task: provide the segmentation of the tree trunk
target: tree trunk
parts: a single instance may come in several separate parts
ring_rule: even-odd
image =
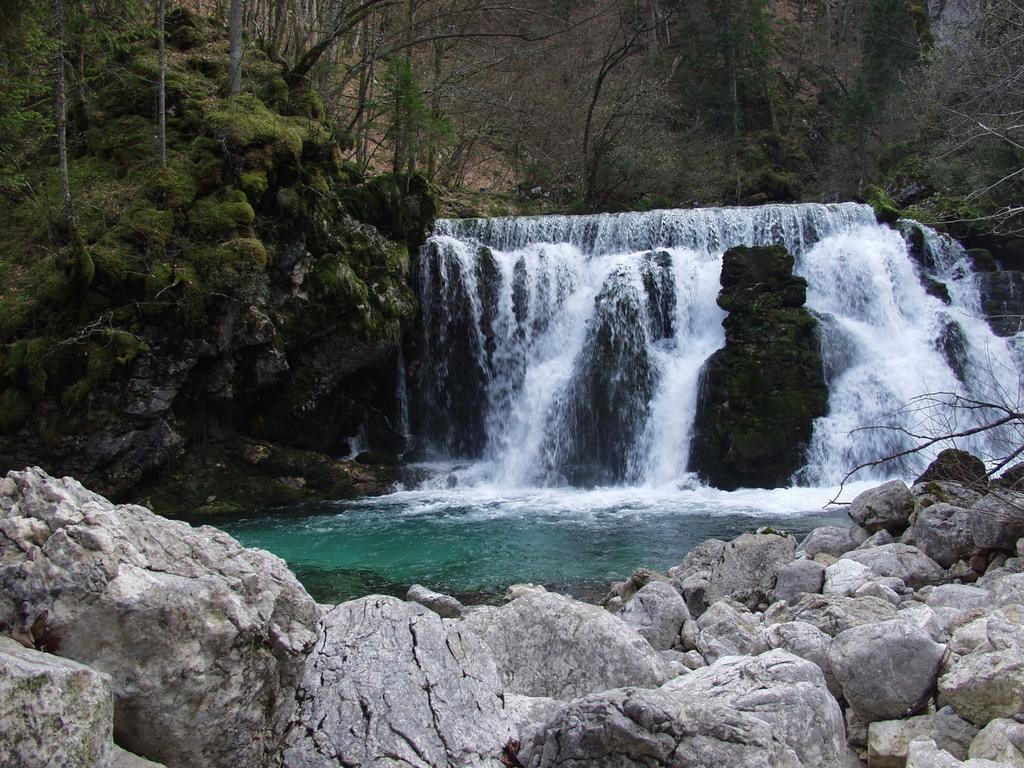
[[[441,107],[440,103],[441,91],[440,87],[443,74],[444,44],[440,41],[434,41],[434,71],[433,90],[431,94],[431,116],[436,128],[436,124],[440,122],[441,114]],[[437,171],[439,149],[437,136],[431,136],[428,152],[428,164],[427,175],[429,180],[433,181]]]
[[[231,0],[229,22],[229,63],[228,96],[237,96],[241,90],[241,67],[243,54],[242,43],[242,37],[243,5],[242,0]]]
[[[69,237],[75,232],[75,220],[70,188],[67,143],[67,130],[66,126],[67,110],[65,60],[65,16],[66,10],[64,0],[51,0],[52,19],[55,31],[56,46],[53,60],[54,78],[54,113],[58,158],[58,163],[62,197],[61,224],[64,236]]]
[[[165,20],[166,0],[158,0],[157,7],[158,64],[158,104],[157,108],[160,167],[164,170],[167,166],[166,135],[166,66],[165,43]]]

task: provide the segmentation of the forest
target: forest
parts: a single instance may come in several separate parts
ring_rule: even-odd
[[[560,210],[579,212],[862,198],[877,184],[926,222],[956,222],[962,230],[1012,232],[1021,225],[1024,8],[1010,0],[851,0],[596,0],[362,0],[264,0],[174,3],[126,0],[3,1],[0,64],[0,193],[10,201],[47,198],[52,192],[33,171],[60,164],[54,134],[66,132],[70,159],[90,153],[89,130],[107,111],[111,83],[151,86],[152,140],[139,144],[138,163],[159,162],[158,113],[172,124],[188,112],[183,82],[162,83],[156,55],[159,28],[177,52],[196,47],[194,66],[216,69],[226,95],[279,89],[294,113],[321,119],[343,138],[345,155],[359,173],[421,174],[440,191],[447,210],[455,214]],[[187,20],[194,16],[227,32],[215,51],[204,50]],[[128,66],[130,50],[143,43],[154,49],[146,71]],[[66,128],[55,124],[55,114],[66,113]]]

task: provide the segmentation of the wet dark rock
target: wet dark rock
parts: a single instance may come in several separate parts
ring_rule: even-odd
[[[995,334],[1005,337],[1011,336],[1019,332],[1024,324],[1024,273],[1016,271],[999,271],[980,274],[976,278],[981,295],[983,312],[990,326]]]
[[[793,258],[781,247],[755,248],[737,247],[725,253],[718,304],[730,313],[723,323],[726,331],[726,346],[711,356],[702,373],[692,448],[691,468],[710,484],[723,489],[742,487],[776,487],[788,484],[789,478],[803,463],[814,419],[826,413],[828,393],[814,317],[805,309],[806,281],[793,275]]]
[[[916,479],[914,484],[925,483],[936,481],[950,481],[970,486],[986,486],[988,482],[987,470],[983,462],[968,452],[956,449],[946,449],[941,451],[921,475]]]

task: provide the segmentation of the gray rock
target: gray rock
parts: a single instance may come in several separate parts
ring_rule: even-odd
[[[915,546],[946,569],[959,560],[970,557],[975,549],[971,525],[971,514],[965,509],[944,503],[937,503],[922,509],[916,515],[912,530]]]
[[[442,619],[424,606],[376,595],[338,605],[322,617],[320,641],[306,663],[295,720],[288,734],[282,760],[282,768],[327,768],[331,766],[492,766],[512,734],[512,723],[504,709],[502,686],[494,660],[483,642],[460,622]]]
[[[866,566],[856,561],[847,559],[841,559],[827,567],[825,574],[825,582],[822,590],[824,594],[833,594],[843,596],[850,596],[861,586],[865,584],[875,576],[874,572]]]
[[[955,629],[949,643],[951,652],[960,656],[975,653],[988,653],[1016,648],[1024,651],[1024,605],[1007,605],[977,619],[970,621]]]
[[[78,768],[107,768],[112,761],[113,698],[110,678],[79,663],[26,648],[8,637],[0,637],[0,764],[14,768]]]
[[[1024,574],[1006,574],[995,580],[986,579],[985,588],[991,595],[993,604],[1001,606],[1024,605]]]
[[[618,596],[625,603],[630,601],[637,592],[649,583],[656,582],[671,583],[672,579],[658,572],[645,568],[641,568],[633,571],[629,578],[613,585],[605,599],[602,603],[607,605],[608,601]]]
[[[667,679],[668,673],[663,660],[642,636],[616,616],[599,607],[582,603],[561,595],[546,592],[525,595],[500,608],[472,613],[462,620],[466,628],[478,634],[492,650],[506,690],[518,694],[568,699],[620,686],[656,687]]]
[[[868,759],[870,768],[903,768],[907,759],[910,744],[915,738],[923,737],[932,739],[940,749],[944,749],[959,760],[966,759],[969,747],[978,732],[977,728],[961,718],[948,706],[935,713],[904,719],[871,722],[868,729]]]
[[[671,584],[660,581],[650,581],[636,593],[625,605],[618,615],[620,619],[633,628],[657,650],[667,650],[677,644],[683,623],[691,617],[682,597]]]
[[[506,693],[504,697],[505,705],[505,713],[517,738],[521,740],[523,735],[532,727],[541,725],[564,708],[567,702],[548,697],[532,697]]]
[[[953,481],[934,481],[914,485],[911,491],[917,501],[918,510],[936,503],[946,503],[966,509],[983,496],[982,492]]]
[[[427,589],[421,585],[414,584],[409,589],[406,595],[406,600],[420,604],[436,613],[443,618],[460,618],[465,608],[462,603],[453,597]]]
[[[851,596],[856,597],[873,597],[885,600],[895,606],[901,605],[901,598],[899,594],[884,584],[877,581],[869,581],[856,588]]]
[[[918,737],[909,744],[906,768],[1006,768],[993,762],[984,760],[970,760],[962,763],[945,750],[939,748],[933,739],[925,737]]]
[[[712,572],[706,569],[701,571],[687,572],[683,575],[677,576],[674,582],[675,587],[682,595],[689,611],[691,616],[698,617],[705,611],[708,605],[708,598],[707,594]]]
[[[849,629],[836,636],[829,650],[829,662],[847,701],[864,719],[869,721],[902,718],[916,713],[924,706],[934,689],[946,649],[920,628],[906,621],[894,620]]]
[[[795,603],[798,598],[806,593],[820,593],[824,584],[825,572],[825,567],[819,563],[809,559],[799,559],[786,564],[779,569],[775,586],[771,594],[772,603],[783,600],[789,603]]]
[[[115,744],[113,748],[112,759],[110,768],[166,768],[163,764],[157,763],[141,757],[122,749]]]
[[[767,627],[764,634],[766,644],[769,649],[781,649],[817,665],[822,672],[827,686],[834,698],[840,698],[842,693],[841,688],[834,676],[828,658],[828,651],[833,639],[807,622],[787,622]]]
[[[959,715],[981,727],[996,718],[1007,718],[1024,711],[1024,650],[1015,647],[991,652],[976,652],[957,658],[952,658],[939,680],[939,690],[943,701],[953,707]]]
[[[571,703],[524,739],[518,758],[525,768],[635,768],[639,766],[656,766],[660,768],[694,768],[698,766],[728,766],[732,768],[801,768],[801,764],[769,723],[759,717],[736,711],[730,706],[698,700],[671,691],[625,688],[591,695]]]
[[[263,766],[279,748],[292,708],[305,657],[315,640],[319,610],[281,559],[263,551],[246,549],[220,530],[167,520],[135,505],[116,506],[67,477],[61,481],[36,469],[10,473],[0,483],[0,622],[14,628],[34,625],[37,641],[59,643],[59,653],[111,675],[115,699],[115,732],[119,743],[134,752],[174,766]]]
[[[803,621],[811,624],[826,634],[833,636],[852,627],[885,621],[895,618],[897,609],[889,603],[874,597],[854,598],[833,595],[806,595],[794,605],[784,608],[770,618],[767,613],[765,619],[766,623],[779,623],[791,621]]]
[[[701,668],[708,665],[706,660],[697,650],[692,650],[683,653],[682,663],[691,670]]]
[[[863,550],[857,550],[843,555],[842,559],[849,559],[865,565],[880,576],[901,578],[910,588],[918,589],[926,585],[943,583],[947,575],[940,565],[916,548],[905,544],[894,543]]]
[[[846,527],[824,526],[813,529],[801,542],[797,548],[796,552],[806,552],[811,558],[820,553],[829,554],[837,558],[846,552],[856,548],[857,544],[854,538],[852,529]]]
[[[988,759],[1015,768],[1024,768],[1024,724],[1008,718],[1000,718],[992,721],[977,735],[970,745],[968,754],[972,758]]]
[[[709,664],[724,656],[741,655],[756,655],[766,650],[763,630],[758,618],[742,605],[727,598],[714,603],[697,621],[700,632],[697,644],[697,649]]]
[[[898,614],[899,619],[913,624],[926,632],[935,642],[946,643],[949,638],[949,634],[935,610],[925,604],[914,601],[909,601],[900,607]]]
[[[892,535],[888,530],[882,529],[872,534],[859,545],[857,549],[867,549],[888,544],[894,543],[895,540]]]
[[[699,544],[687,553],[680,565],[669,570],[668,577],[675,578],[682,574],[711,569],[720,559],[726,544],[725,540],[713,539],[707,539]]]
[[[504,593],[502,600],[505,603],[509,603],[521,597],[532,594],[544,593],[548,590],[543,586],[530,583],[517,583],[509,586]]]
[[[871,533],[884,529],[894,534],[900,533],[907,527],[909,519],[915,508],[915,499],[903,481],[893,480],[859,494],[851,503],[848,513],[852,520]]]
[[[1006,490],[992,491],[970,506],[971,530],[975,546],[980,549],[1014,550],[1016,541],[1024,535],[1024,493]]]
[[[794,558],[796,543],[794,537],[772,534],[743,534],[728,543],[723,550],[720,558],[712,567],[706,595],[708,604],[725,597],[731,597],[753,608],[766,601],[774,586],[779,569]]]
[[[981,588],[959,584],[947,584],[934,587],[930,592],[926,600],[926,604],[934,609],[941,608],[952,608],[958,610],[980,610],[988,606],[992,601],[991,593]]]
[[[841,710],[827,689],[823,675],[818,665],[777,648],[756,657],[726,657],[712,665],[667,683],[662,690],[675,692],[690,699],[704,702],[726,704],[734,711],[753,715],[769,723],[804,766],[827,766],[840,764],[845,756],[845,733]]]

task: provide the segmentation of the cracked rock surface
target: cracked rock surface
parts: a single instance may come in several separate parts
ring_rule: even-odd
[[[384,596],[371,596],[336,606],[325,614],[321,623],[321,637],[307,661],[301,689],[297,717],[288,734],[282,765],[287,768],[434,766],[500,766],[499,755],[513,733],[511,719],[506,710],[497,668],[486,645],[458,621],[443,619],[423,606]]]
[[[666,663],[642,636],[618,617],[597,606],[584,604],[562,595],[542,592],[527,594],[500,608],[475,611],[463,619],[463,624],[482,638],[492,651],[507,692],[519,694],[569,699],[621,686],[656,687],[669,677]]]
[[[139,506],[113,504],[70,478],[57,479],[31,468],[0,479],[0,621],[11,631],[31,632],[37,645],[110,675],[114,696],[114,731],[118,743],[136,753],[173,766],[264,766],[278,749],[291,711],[306,652],[313,645],[319,610],[281,559],[263,551],[246,549],[217,529],[167,520]]]

